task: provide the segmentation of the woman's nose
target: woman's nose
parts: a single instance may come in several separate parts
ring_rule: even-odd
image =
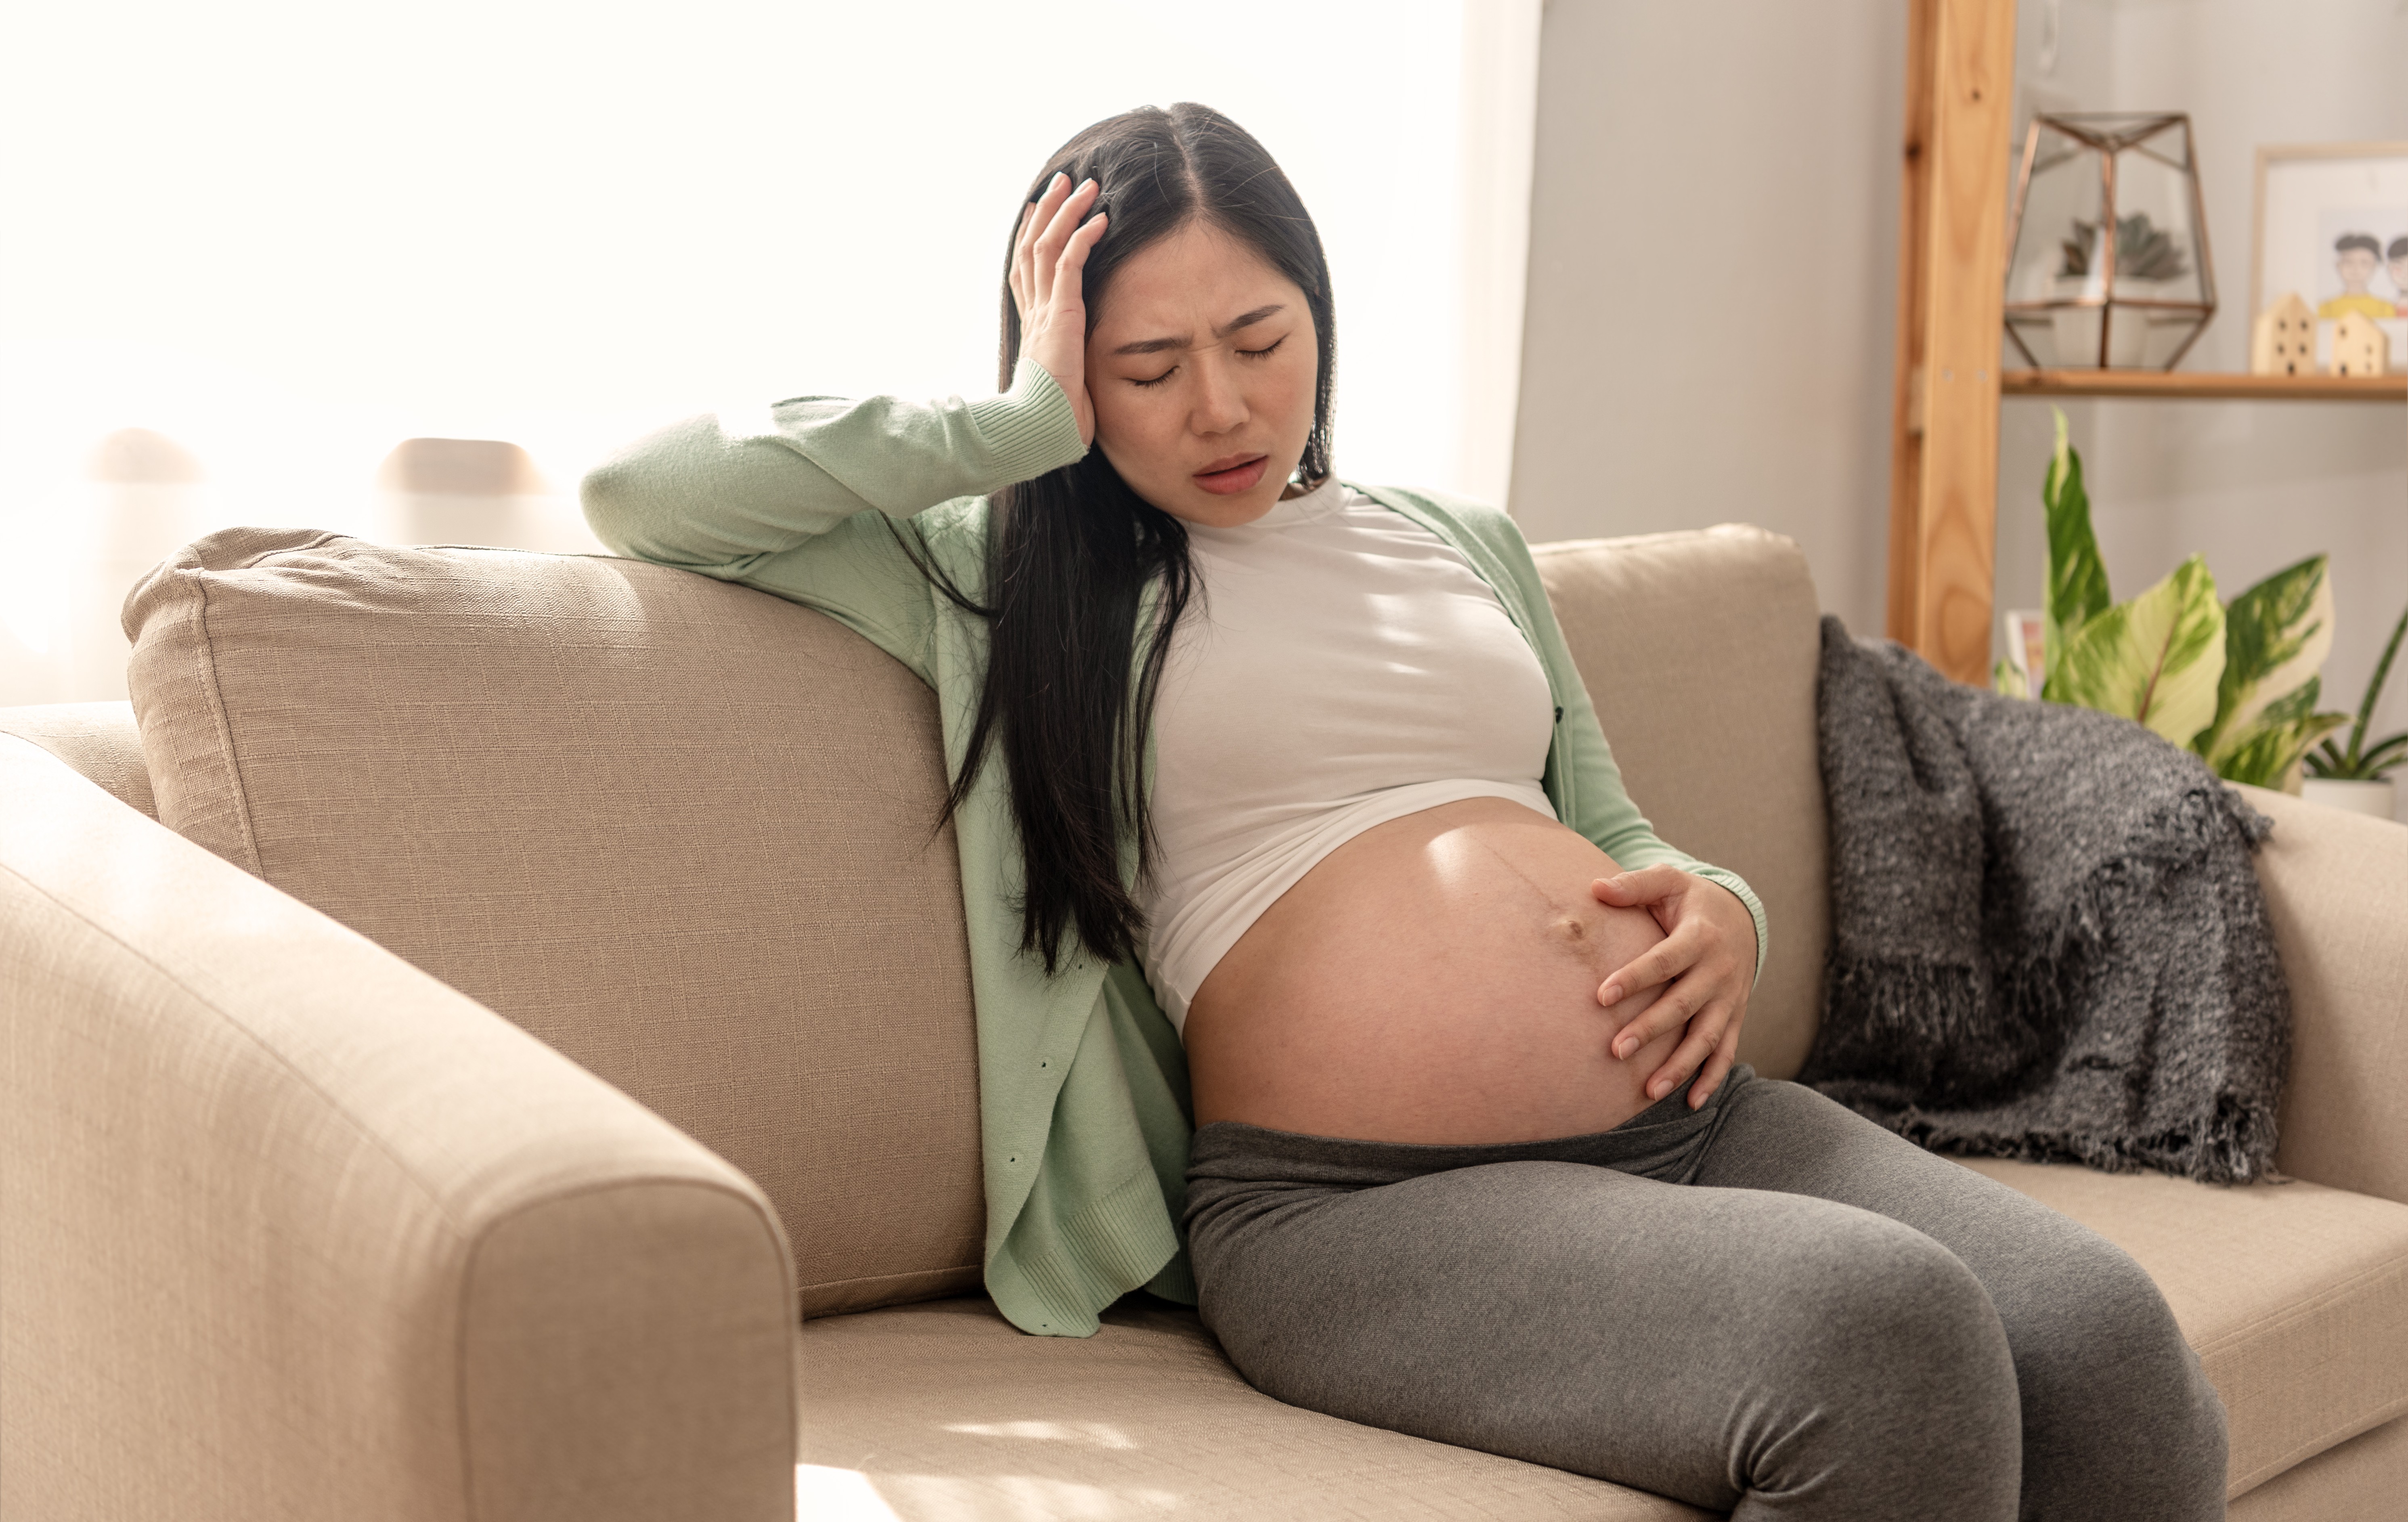
[[[1224,354],[1214,354],[1197,365],[1198,381],[1191,410],[1191,427],[1198,434],[1214,435],[1228,433],[1247,421],[1249,413],[1240,380]]]

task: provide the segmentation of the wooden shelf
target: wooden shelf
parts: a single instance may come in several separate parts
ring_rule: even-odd
[[[2128,370],[2000,369],[2016,0],[1908,0],[1894,366],[1886,631],[1950,678],[1978,685],[1987,684],[1993,636],[1999,433],[2001,395],[2386,402],[2408,401],[2408,376],[2348,379]]]
[[[2214,399],[2394,401],[2408,400],[2408,373],[2363,378],[2264,376],[2242,373],[2095,369],[2007,369],[2000,374],[2000,390],[2006,395],[2077,397],[2101,396]]]

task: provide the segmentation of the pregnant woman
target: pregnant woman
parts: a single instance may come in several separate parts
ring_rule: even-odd
[[[672,425],[600,467],[584,485],[595,529],[620,552],[749,584],[821,609],[879,643],[939,691],[978,1009],[991,1294],[1025,1330],[1082,1334],[1127,1289],[1193,1299],[1244,1377],[1277,1399],[1367,1423],[1604,1477],[1751,1519],[2205,1518],[2223,1515],[2224,1413],[2151,1282],[2119,1251],[2071,1221],[1790,1084],[1756,1078],[1734,1055],[1767,926],[1747,884],[1660,841],[1627,795],[1521,538],[1501,513],[1429,494],[1350,485],[1331,473],[1334,306],[1318,235],[1285,177],[1252,137],[1209,108],[1185,104],[1098,122],[1059,151],[1023,205],[1007,260],[1000,395],[933,404],[812,396]]]

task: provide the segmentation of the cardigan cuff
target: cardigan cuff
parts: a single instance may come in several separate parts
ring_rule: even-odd
[[[1695,874],[1726,888],[1740,899],[1750,914],[1755,926],[1756,946],[1756,971],[1750,985],[1760,979],[1769,947],[1768,923],[1764,910],[1751,888],[1736,874],[1716,867],[1700,865],[1693,869]]]
[[[1080,460],[1087,451],[1080,439],[1075,414],[1066,394],[1050,373],[1025,353],[1015,366],[1011,389],[1000,395],[967,404],[975,429],[993,451],[991,468],[997,485],[1022,482]]]

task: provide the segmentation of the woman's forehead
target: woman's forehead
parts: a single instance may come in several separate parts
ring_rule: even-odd
[[[1105,307],[1096,317],[1096,337],[1116,336],[1144,341],[1158,337],[1200,337],[1204,332],[1224,327],[1269,305],[1303,310],[1302,292],[1248,243],[1209,224],[1197,222],[1161,238],[1129,257],[1113,275]]]

